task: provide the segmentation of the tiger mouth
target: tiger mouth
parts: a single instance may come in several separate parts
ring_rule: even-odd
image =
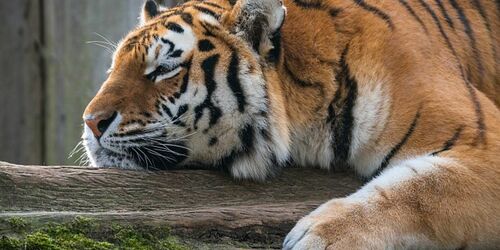
[[[96,166],[106,168],[125,168],[151,170],[167,170],[179,168],[179,165],[188,158],[189,148],[182,142],[160,142],[158,137],[158,142],[145,144],[121,145],[112,144],[112,147],[102,145],[99,141],[95,141],[95,143],[87,143],[88,155],[93,158]]]
[[[160,144],[152,144],[144,146],[138,147],[131,147],[126,149],[125,151],[130,158],[139,166],[145,169],[152,170],[165,170],[178,168],[178,165],[186,159],[188,155],[188,150],[186,146],[179,143],[169,143],[169,145],[167,146]]]

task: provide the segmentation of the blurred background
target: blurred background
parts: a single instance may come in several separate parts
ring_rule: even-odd
[[[70,153],[79,141],[83,129],[81,116],[85,107],[95,94],[106,77],[106,72],[111,62],[110,43],[116,43],[138,24],[138,16],[144,0],[1,0],[0,6],[0,161],[22,164],[53,165],[63,164],[72,165],[77,163],[78,155],[69,158]],[[158,1],[166,6],[176,5],[175,0]]]

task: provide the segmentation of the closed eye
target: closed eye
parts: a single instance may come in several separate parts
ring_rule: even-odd
[[[145,76],[149,81],[156,82],[165,79],[171,78],[176,76],[181,70],[182,65],[180,64],[175,64],[173,65],[162,65],[158,66],[155,70]]]

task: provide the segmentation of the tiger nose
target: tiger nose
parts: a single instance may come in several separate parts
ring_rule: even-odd
[[[116,118],[117,116],[117,112],[113,112],[113,113],[104,115],[94,116],[92,115],[87,118],[83,118],[86,125],[90,128],[95,137],[99,139],[106,131],[112,123]]]

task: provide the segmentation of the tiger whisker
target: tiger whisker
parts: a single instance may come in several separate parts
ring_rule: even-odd
[[[79,152],[84,148],[82,146],[83,142],[84,141],[79,141],[71,151],[69,154],[68,159],[73,157],[73,155]]]
[[[150,147],[152,147],[156,149],[163,150],[167,150],[169,152],[179,156],[188,156],[185,154],[181,154],[183,153],[176,152],[169,148],[168,146],[160,144],[155,144],[157,145],[150,145]]]
[[[162,155],[155,151],[147,148],[144,148],[144,149],[153,154],[164,159],[168,160],[169,162],[173,162],[174,159],[166,156]]]
[[[118,44],[113,42],[109,39],[103,35],[97,32],[94,32],[94,34],[95,34],[103,39],[110,45],[115,49],[118,47]]]
[[[90,43],[88,44],[93,44],[100,47],[104,48],[108,53],[113,54],[114,52],[109,48],[101,44],[97,43]]]

